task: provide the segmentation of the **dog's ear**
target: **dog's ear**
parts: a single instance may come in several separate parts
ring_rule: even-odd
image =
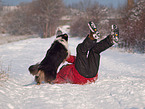
[[[30,73],[30,74],[35,75],[37,75],[38,72],[38,68],[39,64],[38,63],[34,65],[31,65],[28,69]]]

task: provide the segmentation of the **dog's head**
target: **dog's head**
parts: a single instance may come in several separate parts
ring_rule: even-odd
[[[58,35],[56,38],[57,41],[57,39],[61,39],[67,41],[68,41],[68,35],[66,34],[60,34],[62,35]]]
[[[56,41],[57,41],[63,45],[64,45],[67,50],[68,50],[68,35],[66,34],[61,34],[63,35],[58,35],[55,40]]]

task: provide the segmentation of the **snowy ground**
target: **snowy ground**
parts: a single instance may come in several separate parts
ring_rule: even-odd
[[[2,44],[9,43],[21,40],[24,40],[30,38],[34,38],[35,36],[35,38],[39,36],[35,35],[31,35],[19,36],[11,36],[7,34],[0,34],[0,46]]]
[[[30,75],[27,69],[32,64],[39,62],[44,57],[47,50],[49,48],[55,37],[44,39],[39,38],[35,38],[27,39],[22,41],[14,42],[2,45],[0,45],[0,58],[2,65],[3,69],[9,69],[8,73],[10,78],[0,86],[0,109],[145,109],[145,55],[137,54],[132,54],[121,52],[117,49],[110,49],[106,51],[101,54],[101,63],[99,73],[99,78],[95,83],[87,85],[62,84],[56,84],[52,85],[48,84],[36,85],[32,85],[34,79],[32,75]],[[76,53],[75,49],[78,43],[82,42],[83,39],[77,38],[69,38],[69,46],[71,53],[75,55]]]

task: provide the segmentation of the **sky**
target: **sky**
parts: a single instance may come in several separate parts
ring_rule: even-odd
[[[117,7],[126,3],[127,0],[90,0],[93,1],[97,1],[99,4],[107,6],[112,6],[116,8]],[[13,5],[17,5],[22,2],[30,2],[33,0],[2,0],[4,4]],[[71,5],[72,3],[76,3],[80,1],[84,1],[82,0],[64,0],[64,1],[67,5]]]
[[[102,5],[108,6],[112,6],[116,8],[121,5],[125,4],[127,0],[91,0],[92,2],[96,2],[95,1]],[[76,3],[80,1],[84,1],[82,0],[64,0],[67,5],[74,3]]]
[[[33,0],[2,0],[3,3],[7,5],[17,5],[21,3],[22,2],[31,2]]]

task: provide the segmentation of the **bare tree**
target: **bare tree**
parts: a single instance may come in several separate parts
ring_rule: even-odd
[[[27,13],[28,5],[26,4],[21,5],[23,4],[21,4],[17,9],[9,12],[3,16],[3,19],[4,27],[8,33],[15,35],[19,35],[30,34],[32,33],[32,31],[30,27],[31,22],[28,20],[30,19],[28,14]]]
[[[33,1],[30,8],[33,18],[35,17],[35,19],[34,19],[37,23],[39,26],[41,31],[42,30],[43,32],[43,37],[48,37],[54,35],[57,24],[58,24],[59,20],[62,16],[63,14],[64,16],[64,5],[62,1],[63,0],[36,0],[38,1]]]
[[[145,13],[144,15],[145,9],[145,1],[143,0],[139,0],[141,1],[138,1],[136,5],[135,4],[133,8],[132,6],[132,9],[127,7],[123,9],[122,16],[124,16],[122,20],[121,18],[122,25],[120,27],[120,31],[121,29],[120,33],[121,39],[119,46],[122,47],[123,47],[130,51],[135,52],[143,52],[144,54],[145,40],[144,36],[145,34],[145,26],[144,28],[145,22],[144,23],[145,19]],[[125,11],[123,10],[125,9]]]
[[[49,37],[53,35],[54,35],[56,28],[58,25],[60,19],[64,13],[64,9],[65,7],[62,1],[63,0],[34,0],[33,2],[29,3],[23,3],[19,5],[18,9],[12,12],[8,13],[3,17],[5,17],[4,19],[8,18],[5,21],[5,25],[7,29],[8,32],[14,34],[31,34],[35,33],[38,34],[42,34],[42,37],[47,38],[45,37]]]
[[[2,26],[2,18],[1,15],[2,17],[2,13],[3,7],[2,0],[0,0],[0,32],[4,32]]]
[[[85,37],[83,36],[87,34],[89,30],[87,24],[89,21],[92,21],[96,23],[96,26],[98,23],[100,28],[101,26],[101,25],[100,21],[104,19],[105,16],[106,18],[107,14],[106,15],[107,11],[107,8],[106,8],[102,6],[100,6],[96,3],[93,5],[88,5],[92,3],[88,3],[87,7],[88,6],[89,7],[84,8],[86,9],[85,12],[84,11],[81,17],[79,16],[77,19],[76,17],[74,21],[71,25],[71,31],[70,31],[72,35],[76,36]],[[83,4],[79,6],[84,6]]]
[[[2,0],[0,0],[0,12],[2,9]]]

